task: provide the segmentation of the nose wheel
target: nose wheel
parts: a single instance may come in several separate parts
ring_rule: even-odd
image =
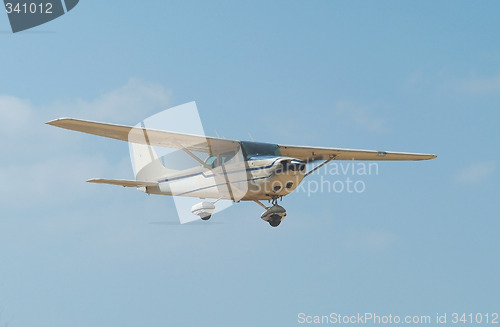
[[[256,202],[264,208],[267,210],[261,215],[261,219],[262,219],[270,224],[270,226],[275,227],[279,226],[281,222],[286,216],[286,210],[281,206],[277,204],[277,198],[274,198],[271,203],[272,203],[272,207],[267,207],[257,200],[254,202]]]
[[[274,217],[270,217],[272,218],[267,222],[271,225],[269,226],[275,227],[279,226],[281,222],[281,217],[278,215],[274,215]]]

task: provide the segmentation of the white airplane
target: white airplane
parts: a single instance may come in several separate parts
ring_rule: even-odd
[[[131,144],[137,180],[91,179],[86,182],[119,185],[126,187],[135,187],[139,190],[148,194],[173,195],[216,200],[214,201],[202,201],[191,208],[192,213],[207,221],[214,211],[216,202],[222,199],[227,199],[235,202],[244,201],[254,201],[266,210],[260,217],[274,227],[278,226],[286,215],[286,210],[277,204],[277,200],[291,193],[309,175],[332,160],[426,160],[436,158],[436,155],[426,154],[316,147],[250,142],[149,129],[143,127],[118,125],[67,118],[61,118],[46,123],[53,126],[125,141]],[[164,157],[159,157],[154,147],[163,147],[180,150],[196,161],[196,167],[178,169],[170,167]],[[324,161],[320,164],[306,173],[306,162]],[[271,206],[263,205],[264,200],[270,201]],[[200,152],[205,156],[205,161],[200,158]]]

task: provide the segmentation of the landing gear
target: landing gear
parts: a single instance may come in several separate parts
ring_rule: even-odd
[[[254,201],[256,202],[260,205],[266,209],[266,211],[261,215],[261,219],[262,219],[267,222],[273,227],[277,227],[286,216],[286,210],[281,206],[277,204],[277,198],[273,198],[272,201],[272,205],[271,207],[267,207],[263,205],[260,201]]]
[[[198,216],[203,220],[209,220],[211,216],[215,210],[215,206],[214,204],[216,201],[214,203],[206,201],[204,201],[194,205],[191,209],[193,214],[194,214]]]

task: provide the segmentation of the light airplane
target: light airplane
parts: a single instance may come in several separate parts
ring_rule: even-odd
[[[215,199],[215,201],[202,201],[191,208],[192,213],[207,221],[214,211],[216,202],[222,199],[236,201],[254,201],[266,210],[260,217],[274,227],[278,226],[286,215],[286,210],[276,202],[296,189],[303,179],[332,160],[390,160],[401,161],[434,159],[436,155],[428,154],[394,152],[285,145],[234,140],[150,129],[144,127],[119,125],[68,118],[62,118],[47,122],[48,125],[129,142],[133,150],[133,159],[135,167],[136,180],[91,179],[87,182],[135,187],[146,194],[172,195],[208,199]],[[181,169],[169,167],[163,157],[159,157],[154,147],[163,147],[180,150],[196,161],[195,167]],[[321,161],[323,163],[306,172],[306,163]],[[267,206],[260,201],[269,201],[271,205]],[[200,153],[204,154],[205,160],[199,158]]]

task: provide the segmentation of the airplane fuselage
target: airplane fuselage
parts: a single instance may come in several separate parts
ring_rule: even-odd
[[[256,156],[248,159],[243,163],[233,163],[208,170],[201,166],[183,171],[173,176],[164,176],[158,180],[158,187],[144,187],[138,189],[151,194],[174,195],[204,198],[213,198],[230,199],[235,201],[246,200],[266,200],[288,195],[298,186],[304,177],[305,167],[305,162],[290,157]]]

